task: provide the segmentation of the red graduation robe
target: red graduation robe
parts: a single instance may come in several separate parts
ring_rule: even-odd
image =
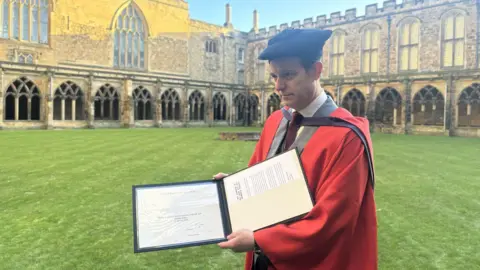
[[[260,230],[254,233],[254,237],[259,247],[274,265],[268,269],[335,270],[377,270],[377,224],[373,188],[369,181],[368,160],[361,140],[351,129],[343,127],[322,126],[313,135],[305,146],[301,157],[310,190],[314,197],[315,205],[312,211],[302,219],[287,225],[283,224]],[[283,115],[281,111],[276,111],[268,118],[250,161],[249,166],[265,160],[271,144]],[[373,155],[369,130],[368,120],[353,116],[344,108],[337,108],[330,116],[342,119],[358,127],[366,137],[370,153]],[[249,251],[246,255],[245,270],[252,270],[253,253]]]

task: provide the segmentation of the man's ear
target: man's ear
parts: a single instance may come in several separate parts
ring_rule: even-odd
[[[314,71],[315,69],[315,80],[321,79],[320,78],[321,74],[323,70],[323,65],[320,61],[316,62],[314,66],[315,67]]]

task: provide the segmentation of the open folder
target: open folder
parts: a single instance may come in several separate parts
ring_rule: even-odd
[[[234,231],[241,229],[247,229],[255,231],[278,224],[292,221],[301,217],[309,212],[314,206],[313,198],[309,190],[302,164],[297,150],[293,149],[230,175],[220,180],[204,180],[163,184],[137,185],[132,187],[133,207],[134,253],[219,243],[226,240],[227,236]]]

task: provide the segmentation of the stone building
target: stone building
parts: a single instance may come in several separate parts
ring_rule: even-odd
[[[356,16],[356,9],[346,10],[343,16],[340,12],[331,13],[329,18],[325,15],[281,25],[260,29],[255,24],[248,37],[247,61],[245,71],[247,84],[253,93],[257,94],[265,108],[258,122],[263,121],[277,102],[278,97],[274,92],[274,87],[267,75],[265,63],[256,59],[259,53],[266,45],[269,38],[287,27],[300,28],[320,28],[333,30],[332,38],[325,47],[323,60],[324,70],[321,80],[322,85],[339,105],[349,110],[355,115],[367,117],[370,121],[372,130],[388,133],[421,134],[434,134],[456,136],[480,136],[480,71],[479,67],[480,51],[480,15],[479,0],[404,0],[399,4],[394,1],[384,1],[382,8],[375,3],[366,7],[364,16]],[[258,21],[258,14],[254,13],[254,22]]]
[[[454,136],[480,136],[480,53],[479,2],[474,0],[422,0],[384,1],[382,8],[374,4],[366,7],[364,16],[356,16],[356,9],[319,16],[259,30],[259,13],[253,11],[253,27],[249,33],[236,30],[231,20],[229,4],[225,8],[225,25],[214,25],[190,18],[188,3],[182,0],[106,0],[86,1],[48,0],[0,0],[0,99],[0,129],[21,128],[154,127],[244,125],[261,125],[272,111],[280,108],[280,100],[269,77],[266,62],[257,60],[258,54],[266,45],[269,38],[287,27],[321,28],[334,30],[333,36],[325,48],[323,61],[325,66],[321,83],[337,103],[359,116],[367,117],[376,132],[419,134],[440,134]]]

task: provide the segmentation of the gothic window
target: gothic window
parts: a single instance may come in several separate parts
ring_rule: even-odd
[[[205,104],[203,95],[197,89],[190,94],[189,99],[189,119],[194,121],[198,121],[205,120]]]
[[[426,86],[419,91],[414,97],[413,102],[413,125],[429,125],[444,126],[444,107],[445,101],[443,95],[434,87],[430,86]]]
[[[119,120],[120,110],[120,97],[117,91],[114,87],[109,84],[104,84],[106,85],[101,86],[97,92],[94,98],[95,120]]]
[[[357,89],[352,89],[343,97],[342,102],[342,107],[348,110],[352,115],[361,117],[365,117],[366,113],[366,100],[363,94]]]
[[[0,38],[8,38],[23,41],[35,43],[47,44],[49,40],[49,12],[50,14],[49,0],[0,0]]]
[[[332,46],[331,51],[331,72],[330,72],[332,76],[339,76],[344,75],[344,61],[345,39],[345,32],[341,31],[336,31],[334,35],[333,36],[331,43]]]
[[[234,98],[234,102],[235,110],[236,120],[242,120],[244,119],[246,99],[244,94],[240,93]]]
[[[68,81],[63,83],[56,89],[54,94],[53,109],[53,116],[54,120],[85,120],[84,109],[84,96],[83,92],[80,87],[71,81]]]
[[[19,63],[24,63],[33,64],[34,62],[32,54],[24,53],[19,53],[17,58]]]
[[[259,118],[258,111],[259,99],[257,95],[250,95],[248,103],[248,111],[250,121],[257,121]]]
[[[5,120],[40,120],[41,100],[40,91],[38,87],[32,81],[25,77],[21,77],[10,84],[6,91],[5,98]]]
[[[399,93],[393,88],[387,87],[380,92],[376,97],[375,110],[375,122],[382,123],[388,125],[399,125],[402,121],[401,117],[402,113],[402,99]]]
[[[223,93],[217,92],[213,97],[213,107],[214,119],[215,121],[222,120],[226,120],[227,118],[227,103],[225,95]]]
[[[275,93],[273,93],[269,96],[267,104],[267,116],[270,116],[274,111],[279,110],[281,105],[281,101],[279,95]]]
[[[153,118],[153,108],[152,96],[149,90],[143,87],[144,86],[139,86],[132,92],[134,103],[134,119],[137,120],[152,120]]]
[[[418,58],[420,30],[420,24],[417,19],[409,18],[401,24],[400,28],[399,37],[399,66],[401,71],[416,70],[418,69]]]
[[[454,67],[464,67],[464,50],[465,28],[465,18],[463,14],[456,11],[454,11],[446,15],[442,20],[442,63],[443,67],[449,68]]]
[[[180,120],[180,108],[181,104],[180,103],[180,99],[178,94],[175,90],[171,89],[167,89],[161,96],[162,112],[162,119],[165,120]]]
[[[143,69],[145,66],[145,51],[146,27],[142,18],[142,13],[133,3],[125,7],[117,19],[115,24],[114,43],[114,66],[121,68],[130,68]]]
[[[379,33],[380,33],[379,29],[376,25],[372,25],[364,28],[362,38],[362,73],[378,73],[378,65],[379,61],[378,57],[379,45]]]
[[[205,48],[206,52],[211,53],[217,53],[217,45],[216,41],[212,40],[207,40],[205,43]]]
[[[458,102],[457,106],[458,114],[458,127],[480,127],[480,84],[475,83],[470,86],[464,89],[461,93]]]

